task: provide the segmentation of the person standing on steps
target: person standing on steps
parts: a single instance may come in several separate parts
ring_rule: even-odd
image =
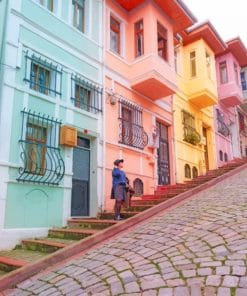
[[[126,186],[127,182],[125,173],[123,170],[123,164],[124,160],[122,159],[118,159],[114,161],[114,168],[112,171],[112,194],[111,198],[115,198],[115,215],[114,219],[117,220],[122,220],[121,216],[120,215],[122,205],[126,198]]]

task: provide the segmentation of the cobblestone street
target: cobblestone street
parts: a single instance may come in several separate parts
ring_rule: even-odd
[[[162,213],[151,220],[91,251],[85,255],[72,260],[65,265],[37,278],[28,280],[20,284],[17,289],[5,295],[68,295],[72,296],[79,295],[132,295],[185,296],[189,295],[196,296],[204,295],[209,296],[213,295],[226,296],[247,296],[247,290],[247,185],[247,169],[239,174],[230,178],[174,209],[169,212]]]

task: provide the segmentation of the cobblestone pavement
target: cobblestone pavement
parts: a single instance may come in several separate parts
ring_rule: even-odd
[[[80,295],[122,295],[193,296],[210,295],[229,296],[247,296],[247,169],[239,174],[228,179],[203,193],[199,193],[196,198],[190,200],[169,212],[163,213],[123,235],[116,238],[80,257],[74,258],[64,266],[59,267],[47,274],[26,281],[18,285],[17,289],[7,295],[53,295],[67,295],[71,296]]]

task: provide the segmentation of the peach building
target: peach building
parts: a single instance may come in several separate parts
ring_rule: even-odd
[[[209,21],[204,23],[197,24],[182,32],[175,42],[175,54],[178,89],[174,98],[174,120],[176,159],[176,182],[180,183],[205,173],[207,170],[216,168],[215,139],[213,113],[213,106],[218,103],[217,84],[216,80],[215,61],[215,55],[225,50],[225,44]]]
[[[175,183],[174,153],[173,138],[173,118],[172,105],[173,95],[177,90],[177,82],[175,70],[173,38],[174,34],[192,25],[196,20],[182,1],[168,0],[164,1],[158,0],[153,1],[149,0],[124,1],[120,0],[106,0],[105,33],[105,89],[106,93],[105,108],[106,119],[105,128],[106,133],[105,192],[106,199],[104,208],[110,209],[113,205],[110,196],[112,178],[111,173],[113,166],[113,161],[117,158],[123,158],[125,162],[124,168],[131,183],[134,187],[137,195],[142,193],[149,194],[153,193],[155,188],[158,184],[163,185]]]
[[[215,121],[216,143],[216,153],[218,166],[222,166],[228,161],[239,157],[244,156],[242,146],[245,146],[245,135],[246,131],[245,124],[245,112],[242,110],[241,105],[243,103],[244,97],[241,85],[241,81],[240,77],[241,67],[244,67],[247,63],[247,51],[243,43],[239,38],[236,38],[226,42],[227,46],[226,50],[218,55],[216,61],[216,68],[218,88],[219,101],[217,106],[215,106]]]

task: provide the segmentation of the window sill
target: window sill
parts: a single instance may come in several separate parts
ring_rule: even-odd
[[[124,62],[126,62],[125,57],[120,54],[117,53],[113,51],[109,48],[107,50],[108,54],[109,53],[115,57],[123,61]]]

